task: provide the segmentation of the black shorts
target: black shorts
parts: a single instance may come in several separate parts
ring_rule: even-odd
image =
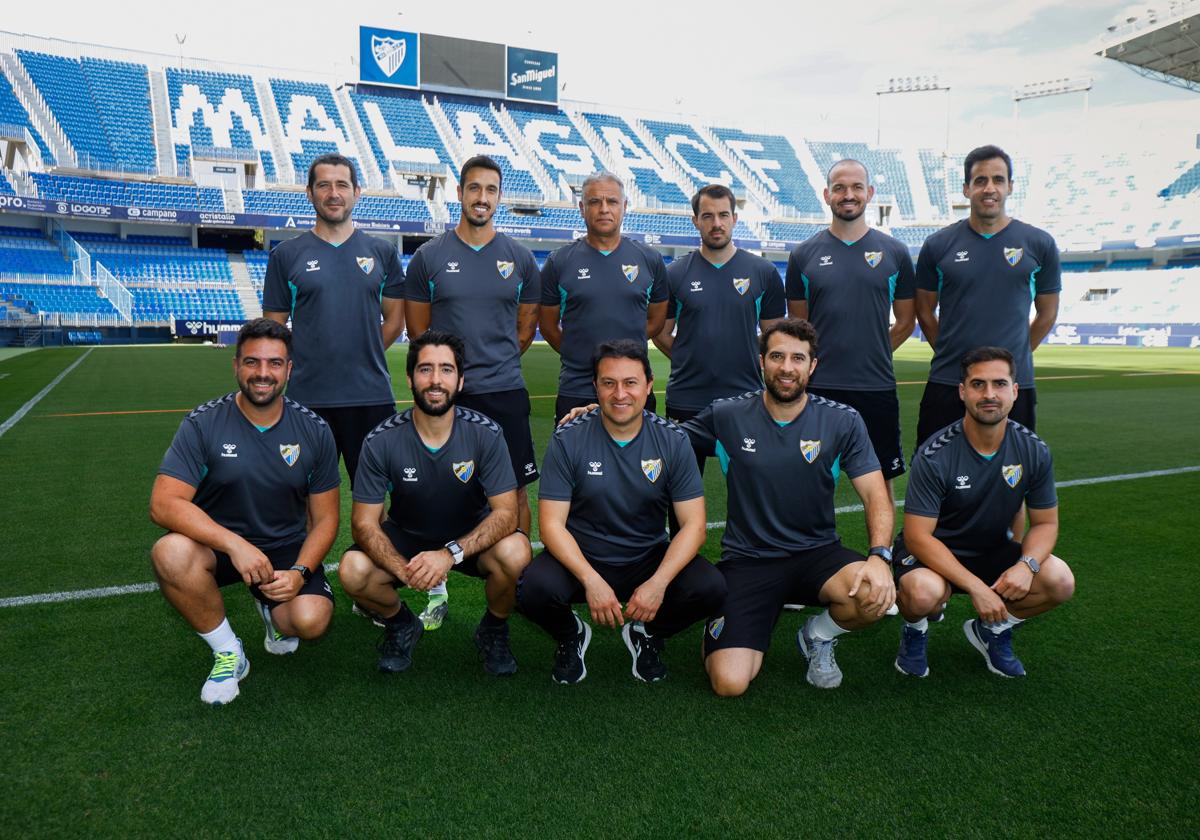
[[[352,485],[355,476],[362,444],[365,438],[376,426],[396,413],[396,407],[394,403],[380,405],[325,407],[312,407],[312,410],[324,419],[330,427],[338,453],[343,459]]]
[[[381,524],[382,529],[396,550],[405,560],[409,560],[422,551],[442,549],[451,537],[439,544],[433,545],[420,544],[409,536],[397,525],[391,519],[385,519]],[[486,574],[478,568],[478,555],[465,556],[462,562],[451,567],[451,571],[457,572],[477,578],[487,578]],[[358,551],[366,554],[365,550],[356,543],[352,543],[346,551]],[[393,583],[398,588],[404,585],[398,580]]]
[[[518,487],[523,487],[538,480],[540,476],[536,466],[534,445],[530,429],[531,406],[527,388],[473,395],[462,393],[457,396],[457,405],[482,413],[497,423],[503,432]]]
[[[1022,555],[1022,547],[1020,543],[1010,540],[978,556],[965,558],[955,554],[956,559],[969,571],[990,586],[1008,569],[1017,563]],[[898,584],[905,574],[919,568],[927,568],[905,549],[902,533],[895,541],[893,553],[894,563],[894,574]],[[964,594],[964,590],[951,583],[952,594]]]
[[[599,402],[595,395],[584,397],[561,395],[556,397],[554,422],[556,426],[560,420],[574,408],[582,407]],[[652,391],[648,396],[645,409],[652,413],[656,412],[657,405],[655,395]]]
[[[862,417],[885,480],[891,480],[906,472],[901,440],[900,411],[896,389],[878,390],[853,390],[809,387],[811,393],[848,405],[857,410]]]
[[[215,577],[218,586],[223,587],[236,583],[244,583],[241,573],[237,570],[228,554],[213,549],[216,559]],[[264,552],[275,570],[286,570],[296,564],[303,541]],[[325,575],[323,563],[313,573],[309,580],[303,584],[297,595],[320,595],[334,602],[334,597]],[[250,585],[250,592],[260,602],[272,609],[280,603],[269,598],[262,594],[258,585]]]
[[[769,648],[771,636],[785,603],[820,604],[820,590],[828,580],[847,565],[866,560],[862,555],[835,542],[787,558],[775,559],[723,559],[716,567],[724,574],[728,591],[721,614],[709,620],[704,637],[704,655],[726,648],[747,648],[764,652]]]
[[[932,382],[927,382],[920,404],[916,444],[918,449],[931,435],[965,416],[965,406],[958,394],[958,386]],[[1019,388],[1017,398],[1010,413],[1009,417],[1032,431],[1036,431],[1036,388]]]

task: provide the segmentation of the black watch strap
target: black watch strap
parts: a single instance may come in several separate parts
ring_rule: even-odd
[[[312,577],[312,571],[307,567],[297,563],[291,566],[289,570],[297,571],[302,575],[303,583],[308,583]]]
[[[868,556],[878,556],[886,563],[891,565],[893,557],[891,548],[887,546],[874,546],[869,549]]]

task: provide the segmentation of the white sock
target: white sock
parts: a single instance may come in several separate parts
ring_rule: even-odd
[[[431,598],[441,596],[448,597],[447,587],[445,582],[443,582],[429,590],[429,595]]]
[[[216,628],[206,633],[199,633],[200,637],[207,643],[214,652],[231,652],[236,651],[241,653],[241,646],[226,617]]]
[[[928,620],[926,617],[922,617],[921,619],[915,622],[910,622],[906,620],[906,625],[911,628],[919,632],[924,633],[928,632]]]
[[[987,629],[993,633],[997,634],[1009,629],[1014,628],[1025,621],[1006,612],[1006,618],[999,622],[986,624]]]
[[[826,610],[812,620],[809,631],[813,638],[823,641],[830,641],[848,631],[837,624],[832,618],[829,611]]]

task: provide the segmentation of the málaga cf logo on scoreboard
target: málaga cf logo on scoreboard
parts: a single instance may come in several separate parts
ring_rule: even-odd
[[[392,77],[403,64],[406,55],[407,45],[407,40],[375,36],[373,35],[371,41],[373,55],[377,65],[388,77]]]

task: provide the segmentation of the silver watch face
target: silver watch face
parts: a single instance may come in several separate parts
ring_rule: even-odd
[[[1023,556],[1021,559],[1029,568],[1033,574],[1037,574],[1040,570],[1040,565],[1036,559],[1030,556]]]

